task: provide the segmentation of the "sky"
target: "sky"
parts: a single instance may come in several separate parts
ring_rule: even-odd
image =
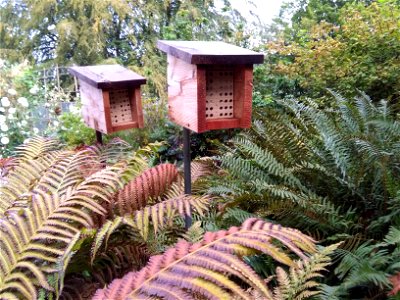
[[[278,15],[280,8],[284,1],[285,0],[251,0],[256,7],[250,5],[248,0],[230,0],[232,6],[240,12],[241,12],[243,16],[247,18],[251,18],[250,10],[258,14],[262,22],[268,24],[272,21],[272,19]]]

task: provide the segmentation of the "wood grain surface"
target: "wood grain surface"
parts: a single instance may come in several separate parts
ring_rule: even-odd
[[[81,80],[86,82],[99,89],[123,88],[142,85],[146,83],[146,79],[138,74],[130,70],[119,65],[96,65],[98,66],[69,67],[69,72]]]
[[[212,41],[171,41],[159,40],[157,43],[157,47],[161,50],[190,64],[258,64],[262,63],[264,59],[264,55],[244,48],[222,42]]]

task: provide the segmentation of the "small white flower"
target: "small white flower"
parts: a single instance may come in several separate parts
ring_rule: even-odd
[[[8,91],[8,94],[12,95],[16,95],[17,93],[18,92],[14,89],[8,89],[7,93]]]
[[[21,123],[22,126],[26,126],[28,124],[26,120],[22,120]]]
[[[71,105],[73,106],[70,106],[70,112],[74,114],[79,114],[81,113],[81,109],[75,105]]]
[[[1,101],[1,105],[4,107],[9,107],[11,104],[8,98],[6,97],[2,97],[0,101]]]
[[[2,137],[0,141],[3,145],[7,145],[9,142],[9,138],[7,136],[3,136],[5,137]]]
[[[54,121],[53,124],[56,128],[59,124],[59,122],[58,121]]]
[[[8,113],[12,115],[16,112],[16,108],[12,107],[10,109],[9,107]]]
[[[4,115],[0,115],[0,124],[2,124],[6,122],[6,117]]]
[[[3,131],[6,132],[7,130],[8,132],[9,128],[6,124],[1,124],[0,128],[2,132]]]
[[[35,127],[34,129],[33,127],[33,131],[36,135],[37,134],[39,133],[39,129]]]
[[[52,25],[50,25],[46,28],[50,31],[51,31],[55,29],[56,27],[53,23]]]
[[[29,91],[30,93],[34,95],[38,93],[39,89],[40,88],[36,85],[34,85]]]
[[[27,99],[28,98],[23,97],[19,97],[21,98],[18,98],[17,102],[24,107],[29,107],[29,103]]]

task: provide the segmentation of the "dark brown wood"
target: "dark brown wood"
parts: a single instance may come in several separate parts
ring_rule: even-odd
[[[72,67],[69,68],[69,72],[71,73],[79,79],[86,82],[95,87],[99,89],[118,89],[135,86],[138,86],[146,83],[146,79],[138,74],[119,65],[98,65],[96,66]]]
[[[190,64],[261,64],[264,60],[264,55],[256,52],[233,45],[222,42],[210,41],[171,41],[159,40],[157,43],[157,47],[161,50]]]

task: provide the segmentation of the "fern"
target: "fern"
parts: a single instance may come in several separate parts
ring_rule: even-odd
[[[122,226],[127,226],[136,232],[145,242],[148,238],[150,229],[152,227],[155,234],[166,226],[172,226],[174,220],[178,216],[183,216],[191,215],[192,212],[202,215],[207,210],[209,201],[210,201],[208,197],[182,196],[178,198],[173,198],[156,204],[152,206],[148,206],[136,211],[132,215],[127,214],[122,217],[115,218],[111,221],[108,221],[99,229],[93,244],[92,253],[92,261],[105,241],[106,246],[111,235],[115,232]]]
[[[5,178],[6,184],[1,187],[1,205],[5,213],[0,220],[0,228],[2,236],[0,243],[0,298],[36,299],[40,295],[53,291],[55,296],[61,295],[66,271],[76,251],[77,244],[81,243],[81,228],[96,228],[96,221],[92,218],[97,215],[107,215],[104,206],[131,176],[135,176],[143,164],[142,159],[136,155],[131,158],[127,155],[128,161],[105,168],[103,160],[105,156],[99,154],[100,148],[88,147],[76,152],[53,149],[58,143],[36,138],[32,142],[19,148],[20,157],[16,159],[17,164],[11,168]],[[88,168],[94,167],[94,171],[87,172]]]
[[[5,183],[0,186],[0,217],[4,216],[4,214],[20,196],[32,190],[48,169],[56,165],[63,158],[71,154],[71,152],[59,151],[53,151],[55,152],[50,152],[36,159],[32,160],[21,161],[9,171],[7,175],[4,179]]]
[[[255,219],[249,219],[239,228],[233,227],[228,231],[220,231],[206,234],[202,242],[195,244],[191,244],[185,241],[180,241],[175,247],[168,250],[165,254],[152,257],[147,267],[138,272],[130,272],[121,279],[114,280],[107,289],[97,291],[94,299],[123,299],[127,298],[142,299],[148,299],[155,297],[170,299],[192,298],[195,293],[211,299],[231,299],[232,293],[246,299],[252,299],[240,286],[227,276],[221,275],[223,273],[234,276],[259,292],[267,299],[273,299],[272,292],[258,276],[240,259],[244,255],[260,252],[267,253],[279,262],[291,266],[297,265],[285,252],[271,243],[271,238],[278,241],[302,258],[306,258],[305,253],[315,253],[316,251],[313,240],[295,230],[285,228]]]
[[[151,198],[155,199],[161,196],[177,177],[177,170],[175,166],[171,164],[162,164],[145,171],[140,175],[134,178],[122,189],[114,196],[108,204],[108,211],[112,212],[114,210],[120,215],[131,213],[144,207]]]
[[[32,210],[24,209],[22,213],[9,215],[9,219],[3,218],[1,225],[2,234],[1,247],[4,251],[0,255],[0,298],[14,290],[28,299],[36,299],[35,284],[49,291],[54,289],[47,283],[44,270],[38,267],[43,264],[48,266],[46,272],[52,273],[65,268],[63,264],[57,269],[56,264],[68,253],[67,249],[73,244],[79,236],[79,226],[92,227],[93,221],[89,212],[104,214],[104,210],[92,197],[98,197],[106,199],[112,195],[112,191],[119,187],[118,172],[106,169],[89,177],[85,182],[80,184],[75,190],[62,197],[38,192],[32,195]],[[102,188],[102,194],[89,190],[94,185]]]
[[[24,145],[17,147],[15,151],[17,155],[17,162],[32,160],[36,159],[42,156],[46,153],[54,151],[60,148],[60,144],[58,140],[36,136],[29,139]]]

